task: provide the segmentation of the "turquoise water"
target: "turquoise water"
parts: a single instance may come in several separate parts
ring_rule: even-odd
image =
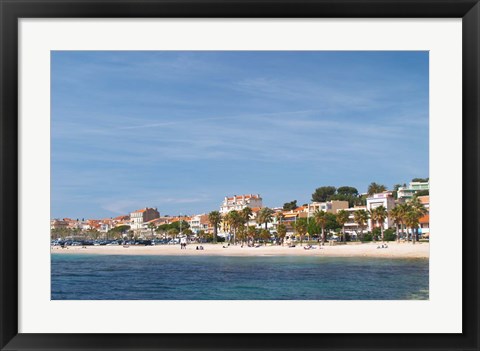
[[[420,259],[350,258],[322,257],[244,257],[200,256],[125,256],[52,254],[51,259],[51,299],[56,300],[382,300],[429,299],[429,273],[428,260]]]

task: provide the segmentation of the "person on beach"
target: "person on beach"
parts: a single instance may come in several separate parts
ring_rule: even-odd
[[[186,237],[182,237],[180,242],[181,244],[181,249],[186,249],[187,242],[186,241]]]

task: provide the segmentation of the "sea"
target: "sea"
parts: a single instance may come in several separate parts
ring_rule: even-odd
[[[260,257],[192,256],[151,256],[68,254],[51,254],[51,300],[58,300],[429,300],[429,264],[427,259],[399,259],[352,257],[345,258],[333,257],[274,256]]]

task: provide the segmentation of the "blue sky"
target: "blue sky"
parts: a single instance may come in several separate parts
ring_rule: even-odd
[[[51,57],[51,217],[100,218],[116,216],[143,207],[158,207],[161,214],[192,214],[217,210],[225,195],[260,193],[266,206],[274,207],[295,199],[301,204],[309,201],[315,188],[326,185],[351,185],[363,193],[372,181],[391,187],[395,184],[407,182],[416,177],[428,177],[428,52],[253,52],[245,51],[215,52],[53,51]]]

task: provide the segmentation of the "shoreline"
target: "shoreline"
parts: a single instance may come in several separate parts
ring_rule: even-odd
[[[56,246],[51,246],[51,254],[87,254],[110,255],[151,255],[174,256],[240,256],[245,257],[268,256],[314,256],[337,257],[359,257],[392,258],[407,258],[429,259],[429,243],[404,243],[388,242],[388,248],[376,248],[382,245],[381,241],[373,243],[352,244],[328,246],[328,245],[323,246],[315,245],[316,249],[304,250],[305,244],[303,246],[297,245],[292,248],[285,246],[281,246],[241,247],[241,245],[231,245],[227,248],[223,248],[224,244],[201,244],[204,248],[204,250],[195,250],[200,244],[189,244],[186,249],[180,249],[180,245],[136,246],[131,244],[129,247],[117,246],[87,246],[83,248],[80,246],[70,246],[67,248],[63,248]]]

